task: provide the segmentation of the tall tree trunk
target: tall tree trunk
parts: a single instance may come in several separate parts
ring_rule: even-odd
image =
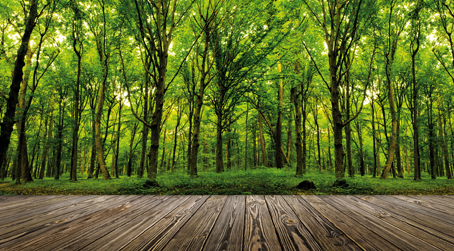
[[[302,147],[301,126],[301,111],[299,107],[299,96],[297,93],[299,88],[295,87],[294,86],[291,90],[291,95],[294,107],[295,107],[295,130],[296,134],[295,145],[296,149],[297,165],[296,172],[295,176],[302,176],[303,174],[303,154]]]
[[[222,118],[220,114],[217,114],[218,118],[217,123],[218,123],[217,127],[216,136],[216,172],[219,173],[223,172],[224,170],[223,160],[222,153],[222,129],[221,125],[222,121]],[[263,150],[263,145],[262,148]]]
[[[328,151],[329,165],[330,171],[333,170],[332,158],[331,153],[331,138],[330,134],[331,128],[332,127],[328,126]]]
[[[132,166],[133,150],[133,146],[134,140],[138,125],[137,123],[134,123],[133,128],[131,135],[130,146],[129,151],[128,164],[126,172],[128,177],[130,177],[132,172]]]
[[[392,130],[391,141],[388,150],[388,158],[385,166],[382,173],[381,177],[382,179],[386,179],[388,178],[388,174],[392,166],[395,152],[397,137],[397,119],[395,107],[395,100],[393,88],[391,81],[391,70],[390,68],[391,66],[389,62],[386,67],[387,75],[388,97],[390,109],[390,111],[392,119]]]
[[[146,164],[147,138],[148,140],[148,126],[144,124],[143,123],[142,134],[142,138],[141,153],[139,167],[137,172],[138,178],[142,178],[144,173],[144,169]],[[151,63],[147,60],[144,66],[145,70],[145,88],[144,103],[143,120],[148,123],[148,113],[151,111],[148,111],[149,107],[148,108],[149,90],[150,78],[147,72],[150,68]]]
[[[172,161],[172,174],[175,166],[175,164],[176,151],[178,136],[178,131],[180,123],[181,118],[180,114],[177,119],[177,123],[175,128],[174,141]],[[179,109],[183,109],[181,108],[179,107]]]
[[[232,151],[231,147],[232,143],[231,138],[231,128],[229,124],[227,131],[226,148],[226,167],[227,169],[231,169],[231,161]]]
[[[160,67],[158,67],[159,76],[156,85],[156,89],[155,102],[154,106],[155,108],[154,112],[152,116],[151,131],[151,145],[149,155],[149,160],[147,174],[148,178],[152,178],[156,179],[157,175],[158,158],[159,146],[159,142],[161,127],[163,111],[164,100],[165,90],[165,80],[167,68],[167,62],[168,52],[160,54]],[[169,45],[164,45],[167,47]]]
[[[291,152],[292,144],[292,135],[291,118],[290,115],[288,120],[287,135],[287,156],[286,156],[289,161],[290,161]]]
[[[356,122],[356,126],[358,137],[359,144],[360,164],[360,170],[361,176],[364,176],[365,174],[365,167],[364,160],[363,147],[363,143],[361,129],[359,122]]]
[[[95,139],[98,162],[100,169],[103,174],[103,179],[110,179],[110,175],[105,162],[104,157],[103,144],[102,146],[100,131],[102,112],[103,114],[103,108],[105,96],[105,92],[107,77],[107,66],[104,66],[103,71],[104,79],[101,85],[99,92],[99,97],[96,111],[95,128]]]
[[[74,108],[74,119],[73,142],[72,147],[71,170],[71,180],[73,181],[77,181],[77,177],[78,147],[78,138],[79,126],[80,122],[79,117],[80,113],[79,112],[79,90],[80,86],[81,66],[81,55],[80,51],[77,50],[76,45],[76,40],[74,40],[73,46],[73,50],[74,50],[78,58],[78,64],[77,73],[76,86],[74,95],[75,99]]]
[[[400,134],[400,116],[399,114],[399,118],[397,121],[397,133],[396,152],[396,157],[397,173],[397,177],[400,178],[404,178],[403,174],[404,172],[404,170],[402,166],[401,154],[401,150],[400,145],[401,145]]]
[[[44,171],[46,166],[46,162],[48,157],[50,146],[50,140],[52,139],[53,123],[53,117],[54,103],[54,99],[52,95],[51,100],[51,110],[49,115],[47,116],[51,117],[48,119],[50,120],[47,134],[47,138],[45,142],[45,145],[43,150],[43,154],[39,179],[43,179],[44,177]],[[48,170],[47,178],[48,177],[50,177],[50,174]]]
[[[92,107],[91,111],[92,115],[92,136],[91,149],[90,162],[90,166],[88,172],[87,179],[93,178],[93,174],[95,169],[96,156],[95,129],[95,111],[93,107]]]
[[[432,104],[431,104],[430,104],[428,108],[428,125],[429,135],[428,133],[429,140],[428,138],[429,144],[429,154],[431,173],[431,177],[432,179],[436,179],[436,165],[435,161],[434,142],[435,137],[434,128],[433,115]],[[429,102],[431,103],[431,97],[429,96]]]
[[[302,164],[303,174],[305,174],[307,170],[307,132],[306,128],[307,114],[306,107],[307,109],[307,102],[304,102],[304,99],[303,102],[301,109],[302,117]]]
[[[280,149],[284,148],[282,146],[282,120],[283,98],[283,83],[282,76],[279,81],[278,92],[278,98],[279,102],[278,109],[278,115],[274,138],[275,136],[275,165],[277,169],[283,168],[283,156],[284,152]],[[278,71],[280,74],[281,70],[281,64],[279,60],[278,65]]]
[[[259,111],[259,135],[261,148],[262,154],[262,162],[265,167],[269,167],[268,161],[267,158],[265,142],[263,131],[263,116]]]
[[[164,128],[164,135],[162,145],[163,145],[162,150],[163,148],[162,152],[161,161],[160,167],[162,171],[163,170],[165,159],[165,152],[166,148],[165,146],[166,142],[166,138],[167,130],[168,129]]]
[[[372,126],[372,130],[373,148],[374,163],[373,172],[373,178],[375,178],[377,174],[377,156],[378,150],[376,134],[375,125],[375,113],[374,104],[373,95],[372,97],[371,103],[372,115],[372,121],[371,119]]]
[[[439,115],[440,134],[442,137],[442,148],[444,160],[445,168],[447,179],[452,179],[452,174],[449,165],[448,157],[447,140],[448,134],[447,136],[446,129],[446,117],[443,117],[443,124],[440,123],[442,123],[441,119],[440,110],[439,111]]]
[[[37,16],[37,8],[38,0],[30,0],[30,10],[27,17],[26,22],[24,33],[21,39],[21,43],[19,48],[17,52],[16,59],[13,72],[9,95],[6,104],[6,111],[2,119],[3,120],[0,126],[0,167],[6,159],[6,155],[10,141],[11,134],[13,130],[14,120],[16,110],[16,106],[18,102],[18,96],[21,83],[23,79],[23,68],[25,64],[24,59],[27,53],[30,37],[35,25],[35,20]],[[21,183],[18,179],[16,183]]]
[[[249,103],[247,103],[246,112],[246,120],[245,131],[246,135],[245,140],[245,153],[244,164],[244,168],[245,172],[247,170],[248,160],[248,150],[247,152],[248,146],[248,119],[249,107]]]
[[[317,134],[317,141],[316,139],[317,145],[317,156],[318,156],[317,160],[318,168],[319,172],[321,172],[321,160],[320,143],[320,130],[318,122],[318,112],[316,108],[316,106],[314,106],[314,122],[316,126]]]
[[[121,96],[119,102],[118,120],[117,131],[116,140],[116,144],[115,163],[115,177],[118,178],[119,178],[118,167],[118,162],[120,151],[120,141],[121,123],[121,117],[122,105],[122,101]],[[120,87],[120,91],[121,93],[121,89]]]

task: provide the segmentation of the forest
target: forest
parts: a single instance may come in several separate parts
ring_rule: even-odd
[[[450,0],[279,0],[267,1],[255,0],[0,0],[0,114],[1,118],[0,149],[0,176],[10,187],[41,180],[121,179],[127,180],[131,177],[153,180],[186,178],[195,181],[203,173],[231,179],[237,174],[258,178],[273,174],[299,179],[321,175],[330,179],[373,178],[419,181],[423,178],[444,180],[454,189],[451,182],[454,162],[453,98],[454,72],[454,2]]]

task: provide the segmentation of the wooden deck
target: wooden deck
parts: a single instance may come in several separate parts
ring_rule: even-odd
[[[205,250],[270,250],[274,251],[285,250],[454,250],[454,196],[136,196],[0,196],[0,250]]]

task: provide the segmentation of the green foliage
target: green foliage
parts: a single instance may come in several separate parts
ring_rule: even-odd
[[[84,195],[147,194],[170,195],[194,195],[198,194],[213,195],[264,195],[268,194],[289,195],[306,194],[349,195],[359,194],[372,195],[389,195],[402,194],[409,195],[454,194],[454,181],[445,179],[431,180],[429,175],[423,175],[421,180],[416,182],[409,176],[404,179],[393,179],[385,180],[373,178],[369,175],[363,177],[345,178],[349,186],[334,187],[335,177],[329,172],[309,172],[302,177],[295,177],[293,170],[281,170],[266,168],[259,168],[246,171],[227,171],[221,174],[210,172],[198,172],[199,178],[192,178],[184,172],[166,173],[160,175],[152,183],[159,183],[159,186],[143,186],[148,179],[138,179],[134,176],[129,178],[123,175],[119,178],[106,181],[99,179],[82,179],[86,176],[78,176],[78,182],[68,181],[69,174],[64,174],[59,181],[48,178],[21,185],[14,185],[12,181],[0,183],[0,195],[16,194],[21,195]],[[309,180],[315,183],[316,189],[310,190],[300,190],[295,187],[303,180]]]

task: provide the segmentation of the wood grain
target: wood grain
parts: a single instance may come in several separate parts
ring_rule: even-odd
[[[254,195],[256,196],[247,196],[246,199],[245,230],[244,231],[244,250],[277,251],[282,250],[278,238],[274,229],[275,227],[272,221],[265,201],[264,196]]]
[[[320,246],[324,250],[363,250],[346,236],[343,232],[338,229],[328,220],[321,214],[316,210],[309,204],[299,196],[292,195],[284,196],[283,197],[301,221],[309,230]]]
[[[246,196],[238,195],[234,196],[229,196],[211,232],[203,250],[210,251],[219,251],[223,250],[230,251],[243,250],[243,233],[244,225],[245,203]]]
[[[189,198],[177,208],[167,215],[155,225],[151,228],[149,228],[127,244],[120,248],[120,250],[161,250],[191,217],[205,202],[209,196],[188,196]]]
[[[281,244],[283,250],[322,250],[321,248],[304,225],[298,218],[290,207],[281,196],[271,195],[267,195],[265,198]]]
[[[358,198],[353,196],[340,196],[335,198],[345,201],[344,202],[361,209],[380,219],[381,219],[418,238],[426,242],[443,250],[454,250],[454,238],[452,238],[418,223],[410,221],[407,219],[397,214],[386,211],[383,209]],[[442,235],[445,239],[441,238]]]
[[[442,233],[453,238],[454,238],[454,234],[452,230],[452,225],[444,222],[432,217],[425,214],[420,213],[401,206],[400,204],[396,203],[391,203],[387,201],[378,199],[379,196],[366,196],[358,195],[355,196],[376,206],[382,208],[387,212],[393,213],[401,216],[407,219],[407,223],[415,222]]]
[[[356,221],[346,215],[343,210],[339,210],[322,200],[316,196],[305,196],[301,195],[302,198],[315,209],[352,240],[360,247],[364,250],[399,250],[399,248],[395,246],[379,235],[367,228],[360,224]]]
[[[120,227],[118,227],[111,232],[96,240],[95,242],[89,243],[84,239],[81,243],[85,244],[81,250],[99,250],[103,249],[108,250],[115,250],[125,245],[130,242],[130,240],[141,234],[148,229],[152,227],[164,217],[188,199],[188,196],[179,196],[172,196],[172,200],[167,200],[152,208],[148,208],[142,215],[133,219]],[[81,247],[83,245],[79,245],[77,248]],[[76,248],[73,244],[72,248]]]

